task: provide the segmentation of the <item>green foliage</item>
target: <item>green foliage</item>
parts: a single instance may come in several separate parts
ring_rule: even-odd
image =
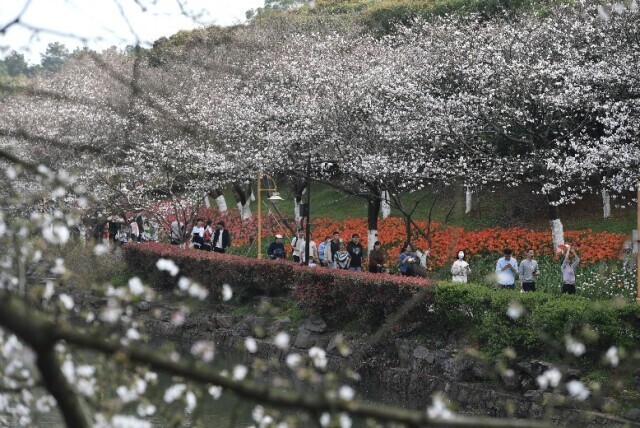
[[[608,299],[616,297],[622,298],[628,301],[634,301],[636,292],[636,280],[635,271],[625,270],[621,261],[611,262],[600,261],[592,264],[581,264],[576,271],[576,286],[578,295],[592,299]],[[548,256],[541,256],[538,260],[540,272],[536,282],[536,290],[554,295],[560,295],[562,283],[561,261]],[[492,288],[496,285],[494,275],[497,258],[493,255],[471,257],[469,261],[472,271],[468,281]],[[434,273],[441,278],[448,278],[450,264]]]
[[[519,356],[546,355],[551,358],[565,355],[565,337],[570,336],[588,344],[585,358],[596,360],[611,346],[633,347],[640,337],[640,329],[637,321],[640,316],[640,309],[637,305],[616,301],[592,301],[580,296],[555,296],[544,293],[520,293],[516,291],[496,291],[472,284],[443,284],[436,286],[434,293],[435,314],[439,325],[449,333],[460,331],[473,335],[479,339],[485,351],[492,355],[499,355],[508,347],[514,348]],[[523,308],[523,315],[513,320],[506,313],[511,304]]]
[[[49,44],[44,54],[41,54],[41,65],[45,72],[54,73],[60,71],[65,64],[70,54],[68,50],[64,44],[57,42]]]
[[[282,312],[278,313],[278,318],[284,318],[288,317],[291,321],[293,326],[298,326],[302,321],[304,319],[308,317],[308,312],[297,303],[296,301],[287,299],[283,302]]]

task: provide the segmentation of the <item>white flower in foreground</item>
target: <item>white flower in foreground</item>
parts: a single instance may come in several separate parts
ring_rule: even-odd
[[[135,400],[138,398],[138,394],[136,390],[132,388],[129,388],[123,385],[120,385],[116,390],[116,392],[119,397],[122,401],[123,403],[127,403]]]
[[[331,419],[331,417],[329,413],[323,413],[320,418],[320,425],[324,428],[328,427]]]
[[[75,374],[75,366],[73,362],[70,358],[68,358],[62,363],[61,368],[61,370],[63,374],[69,383],[74,384],[76,379]]]
[[[506,315],[512,319],[517,319],[521,317],[524,313],[524,307],[520,304],[516,302],[512,301],[509,305]]]
[[[61,224],[57,224],[53,225],[44,225],[43,227],[42,234],[46,241],[52,244],[65,244],[69,240],[70,234],[69,229],[65,225]]]
[[[74,301],[73,298],[66,294],[62,294],[58,297],[63,304],[66,309],[69,310],[73,309],[74,305]]]
[[[233,294],[233,292],[231,286],[228,284],[223,284],[222,289],[222,293],[223,301],[228,301],[232,298]]]
[[[293,369],[297,368],[300,364],[302,360],[302,358],[299,354],[295,353],[287,355],[286,359],[286,363],[289,368]]]
[[[188,391],[186,395],[186,404],[187,402],[186,412],[191,413],[192,413],[195,408],[197,404],[197,400],[195,395],[192,391]]]
[[[146,380],[136,377],[134,380],[134,387],[138,394],[143,394],[145,393],[147,388],[147,384]]]
[[[214,342],[210,341],[197,341],[192,345],[191,350],[191,354],[199,358],[205,362],[210,362],[214,359],[215,353],[215,347]]]
[[[35,404],[36,410],[41,413],[46,413],[50,412],[53,407],[56,403],[55,399],[51,396],[49,395],[45,395],[37,400]]]
[[[234,367],[233,372],[233,379],[237,381],[241,381],[244,380],[248,372],[248,368],[246,366],[242,365],[238,365]]]
[[[93,249],[93,253],[97,256],[101,256],[107,253],[109,249],[107,245],[101,244],[96,244]]]
[[[577,357],[581,356],[586,352],[586,348],[584,344],[578,341],[577,341],[570,336],[566,336],[566,350],[571,353]]]
[[[137,277],[132,277],[134,278],[129,279],[128,284],[130,292],[134,295],[137,296],[141,295],[144,291],[144,286],[141,280]]]
[[[206,299],[208,297],[209,291],[204,287],[197,283],[193,282],[190,286],[188,290],[188,294],[192,297],[202,300]]]
[[[113,299],[109,299],[107,303],[107,307],[103,308],[100,314],[100,320],[107,323],[114,323],[119,320],[122,310],[117,300]]]
[[[576,380],[572,380],[567,383],[566,386],[570,396],[580,401],[584,401],[589,397],[590,393],[589,389],[581,382]]]
[[[290,335],[285,332],[280,332],[275,336],[274,340],[274,344],[280,349],[284,350],[288,349],[290,340]]]
[[[65,274],[66,270],[65,266],[64,265],[64,260],[61,258],[57,258],[55,261],[55,266],[50,270],[53,274],[57,275],[61,275]]]
[[[315,367],[320,368],[325,368],[328,362],[326,356],[326,352],[322,348],[316,347],[312,347],[308,353],[309,357],[313,360]]]
[[[222,387],[218,386],[212,386],[208,388],[208,392],[213,398],[215,400],[219,399],[222,393]]]
[[[151,404],[146,404],[140,403],[137,408],[137,414],[141,417],[146,417],[151,416],[155,414],[157,409],[155,405]]]
[[[145,420],[139,419],[133,416],[121,415],[114,415],[111,420],[111,426],[114,428],[152,428],[151,422]]]
[[[90,365],[80,365],[76,370],[76,374],[79,376],[87,378],[94,376],[95,372],[95,367]]]
[[[258,348],[257,343],[255,339],[251,337],[247,337],[244,342],[246,350],[250,353],[256,353]]]
[[[350,401],[354,399],[355,393],[354,389],[349,386],[345,385],[340,388],[338,396],[339,395],[340,400]]]
[[[167,403],[171,403],[181,397],[186,390],[186,384],[175,384],[170,387],[165,391],[163,399]]]
[[[548,388],[549,386],[553,388],[557,387],[559,385],[562,375],[558,369],[554,368],[544,372],[544,373],[536,378],[536,380],[541,389],[544,390]]]
[[[252,411],[252,418],[255,422],[259,422],[264,418],[265,414],[264,407],[260,405],[256,405]]]
[[[128,339],[133,340],[139,340],[141,337],[140,333],[134,328],[129,328],[127,331],[126,336]]]
[[[429,418],[436,419],[453,419],[453,413],[448,409],[446,404],[444,400],[438,395],[433,397],[432,405],[427,409],[427,414]]]
[[[178,267],[173,260],[160,258],[156,263],[156,266],[158,270],[168,272],[171,276],[175,276],[179,273],[179,269]]]
[[[157,383],[158,377],[157,373],[149,371],[144,374],[144,379],[149,383],[155,384]]]
[[[86,317],[85,321],[87,322],[85,323],[91,324],[95,319],[95,314],[93,312],[89,312]]]
[[[186,319],[186,315],[184,311],[182,310],[178,310],[171,314],[171,322],[174,326],[178,327],[182,325]]]
[[[191,284],[191,280],[188,278],[183,276],[179,279],[178,284],[178,286],[180,290],[185,291],[188,289]]]
[[[606,360],[610,363],[612,367],[617,367],[619,363],[619,357],[617,348],[614,346],[612,346],[607,350],[606,355]]]
[[[339,423],[341,428],[351,428],[352,424],[352,421],[350,417],[347,413],[341,413],[339,416]]]
[[[51,281],[47,281],[46,283],[44,292],[42,298],[47,301],[53,296],[55,290],[54,283]]]

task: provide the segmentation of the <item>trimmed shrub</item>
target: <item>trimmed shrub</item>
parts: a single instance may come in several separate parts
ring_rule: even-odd
[[[228,282],[241,302],[259,295],[291,295],[301,307],[312,313],[317,313],[330,325],[337,327],[353,324],[365,329],[377,329],[393,316],[404,310],[391,327],[400,334],[412,332],[438,337],[461,332],[466,336],[475,338],[487,353],[498,356],[507,347],[513,348],[519,356],[557,357],[565,354],[565,338],[569,335],[587,345],[587,359],[596,360],[612,345],[633,349],[640,339],[640,306],[617,300],[592,301],[582,296],[557,295],[541,292],[530,293],[496,290],[473,284],[431,283],[421,278],[409,278],[396,276],[302,267],[286,261],[259,260],[194,250],[186,250],[166,244],[153,243],[149,244],[129,244],[125,246],[126,260],[133,272],[144,271],[155,286],[173,287],[182,274],[215,291]],[[171,258],[181,270],[180,275],[173,277],[157,270],[156,263],[159,258]],[[522,315],[513,319],[506,314],[512,302],[522,307]],[[211,297],[219,299],[219,293],[213,292]]]
[[[565,337],[569,335],[587,344],[587,357],[598,359],[611,345],[634,348],[640,337],[640,306],[616,300],[595,302],[580,296],[556,296],[546,293],[520,293],[516,291],[495,291],[482,286],[440,283],[434,290],[434,301],[437,318],[449,332],[463,330],[476,336],[485,350],[494,355],[498,355],[507,347],[513,348],[519,355],[556,356],[564,352]],[[513,320],[506,313],[512,302],[524,308],[523,315]]]
[[[141,271],[149,274],[149,279],[154,286],[164,288],[170,288],[175,286],[180,276],[185,276],[196,281],[212,290],[219,290],[223,284],[230,284],[241,301],[257,295],[264,295],[273,296],[286,294],[293,285],[293,273],[297,266],[290,262],[284,261],[260,260],[212,252],[192,250],[185,250],[173,245],[158,243],[137,244],[131,243],[124,246],[126,261],[132,271]],[[180,269],[180,274],[174,278],[165,272],[157,271],[156,262],[161,258],[167,258],[173,260]]]
[[[321,268],[307,268],[285,261],[262,260],[195,250],[185,250],[173,245],[159,243],[139,244],[132,243],[125,246],[125,257],[132,271],[142,271],[148,274],[150,282],[158,287],[170,288],[175,286],[180,276],[184,275],[213,290],[218,290],[225,283],[230,284],[241,301],[260,295],[276,296],[286,294],[293,289],[293,296],[300,305],[311,312],[319,314],[332,325],[341,326],[356,319],[374,328],[382,325],[388,316],[394,313],[422,288],[430,287],[424,279],[365,273],[357,273]],[[425,300],[410,310],[405,318],[414,324],[425,318],[431,292],[425,294]],[[174,278],[165,272],[157,271],[156,262],[161,258],[171,258],[180,269],[180,274]]]
[[[403,316],[398,325],[407,326],[418,323],[428,317],[428,308],[432,294],[432,285],[422,278],[414,278],[375,274],[366,272],[356,273],[337,270],[321,269],[305,269],[297,272],[296,284],[293,293],[294,298],[305,308],[320,315],[332,325],[341,326],[358,319],[365,326],[376,328],[382,325],[389,316],[395,313],[416,294],[421,290],[425,290],[424,298]]]

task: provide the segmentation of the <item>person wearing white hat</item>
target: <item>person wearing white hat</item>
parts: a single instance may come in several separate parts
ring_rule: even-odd
[[[268,256],[272,259],[286,259],[286,251],[283,242],[283,236],[280,234],[275,234],[275,241],[271,243],[267,251]]]
[[[471,271],[468,263],[464,259],[465,255],[463,251],[459,251],[457,255],[457,259],[452,265],[451,270],[452,278],[452,282],[467,283],[467,278]]]

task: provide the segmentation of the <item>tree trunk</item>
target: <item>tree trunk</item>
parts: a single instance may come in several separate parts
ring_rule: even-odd
[[[554,249],[556,249],[561,245],[565,245],[564,237],[563,224],[559,218],[558,211],[558,207],[549,203],[548,207],[548,211]]]
[[[372,189],[371,196],[367,199],[368,211],[368,233],[367,246],[369,251],[373,250],[373,245],[378,239],[378,216],[380,212],[381,204],[381,200],[378,196],[380,193],[377,186]]]
[[[603,218],[608,219],[611,215],[611,197],[607,190],[603,188],[601,191],[602,192],[603,206]]]
[[[237,206],[241,215],[241,218],[244,220],[250,219],[252,216],[250,208],[250,199],[245,191],[240,184],[236,183],[233,186],[233,192],[236,199]],[[249,186],[248,190],[251,188]]]
[[[300,205],[302,202],[302,198],[306,191],[307,185],[307,181],[295,181],[293,186],[294,198],[294,216],[297,227],[300,228],[302,219]]]
[[[469,214],[471,212],[472,208],[472,191],[470,187],[466,187],[466,191],[465,208],[465,214]]]
[[[381,196],[381,210],[382,218],[385,219],[389,216],[391,212],[390,199],[389,192],[385,190],[386,191],[382,191]]]
[[[228,211],[228,207],[224,195],[220,194],[219,196],[215,198],[216,203],[219,211],[221,213],[225,213]]]

